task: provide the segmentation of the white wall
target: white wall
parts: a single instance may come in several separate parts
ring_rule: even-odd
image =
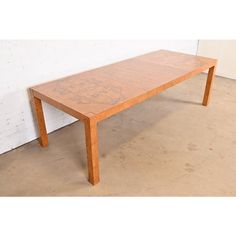
[[[218,59],[218,64],[216,68],[216,73],[217,75],[233,79],[236,79],[236,64],[235,66],[236,60],[236,40],[200,40],[199,43],[198,51],[198,55],[215,58]]]
[[[197,40],[185,40],[159,41],[155,40],[149,41],[110,41],[106,40],[88,41],[32,41],[23,40],[19,41],[0,41],[0,137],[0,153],[8,151],[34,139],[37,137],[37,132],[32,115],[27,92],[27,88],[33,85],[97,67],[127,58],[151,51],[157,50],[161,48],[195,54],[197,49]],[[48,132],[50,132],[75,121],[75,119],[59,111],[47,104],[44,104],[45,115]]]

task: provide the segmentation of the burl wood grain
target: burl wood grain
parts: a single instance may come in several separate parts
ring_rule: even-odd
[[[48,137],[47,133],[46,128],[43,111],[42,107],[42,103],[40,99],[34,96],[32,92],[31,97],[31,102],[35,112],[35,116],[37,120],[38,129],[39,133],[39,141],[41,146],[43,147],[47,147],[48,145]]]
[[[46,141],[42,109],[39,100],[43,100],[63,111],[71,115],[84,121],[86,137],[89,175],[89,181],[93,184],[99,183],[98,157],[97,122],[117,113],[149,98],[164,90],[193,76],[208,69],[209,69],[208,77],[203,101],[203,105],[207,105],[209,100],[215,68],[217,60],[209,58],[162,50],[156,52],[150,53],[106,66],[43,84],[32,87],[31,90],[36,100],[37,106],[37,110],[36,115],[38,116],[41,139]]]
[[[89,182],[93,184],[94,185],[98,183],[99,181],[99,162],[98,157],[99,153],[98,152],[98,145],[97,128],[97,124],[96,120],[90,119],[86,119],[84,122],[85,127],[86,147],[87,151],[88,169]]]

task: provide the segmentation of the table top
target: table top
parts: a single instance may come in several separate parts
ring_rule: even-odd
[[[141,101],[157,93],[205,70],[215,65],[217,60],[213,59],[164,50],[160,50],[155,52],[150,53],[102,67],[56,80],[32,87],[31,89],[35,96],[50,103],[55,104],[60,108],[66,108],[78,113],[78,118],[83,118],[97,116],[107,113],[115,113],[114,109],[121,110]]]

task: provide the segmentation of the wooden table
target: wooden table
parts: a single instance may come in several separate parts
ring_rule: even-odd
[[[203,101],[202,105],[208,105],[217,60],[213,59],[163,50],[159,51],[150,53],[106,66],[46,83],[30,88],[32,101],[38,124],[40,144],[44,147],[48,146],[48,139],[42,107],[41,99],[42,100],[71,115],[83,121],[85,126],[85,130],[89,181],[94,185],[99,182],[99,158],[97,128],[97,123],[113,115],[147,99],[189,78],[209,69]]]

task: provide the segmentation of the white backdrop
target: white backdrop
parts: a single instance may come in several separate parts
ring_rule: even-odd
[[[235,64],[236,60],[236,40],[200,40],[197,54],[201,56],[204,56],[218,59],[218,63],[216,69],[216,73],[217,75],[233,79],[236,79],[236,68]]]
[[[197,40],[167,40],[163,41],[155,40],[134,41],[124,40],[117,41],[107,40],[90,40],[50,41],[37,41],[22,40],[18,41],[0,41],[0,137],[0,154],[17,147],[36,138],[37,132],[32,115],[27,92],[27,88],[33,85],[97,67],[134,56],[159,49],[166,49],[195,54],[197,50]],[[65,113],[59,111],[47,104],[43,104],[44,107],[47,129],[49,133],[76,120]]]

